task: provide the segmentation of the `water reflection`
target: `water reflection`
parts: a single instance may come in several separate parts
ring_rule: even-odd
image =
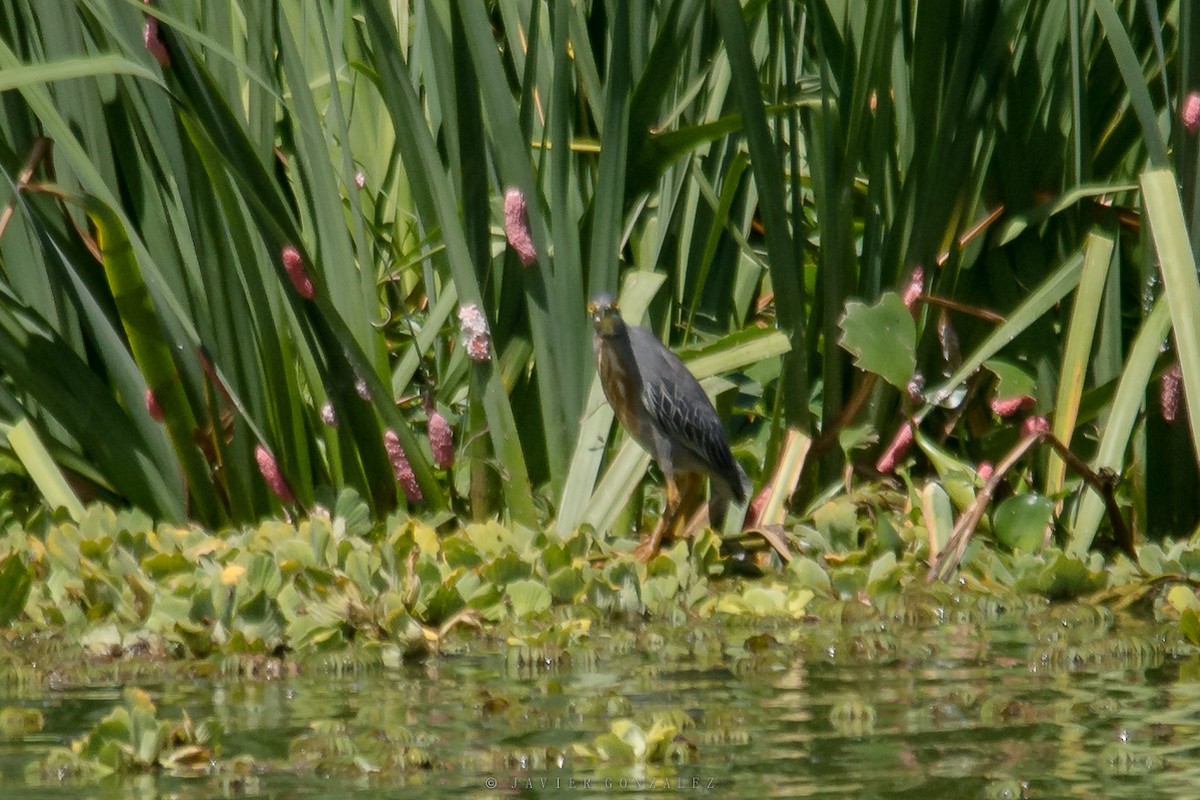
[[[80,736],[122,701],[122,681],[83,688],[52,688],[46,679],[0,680],[1,705],[37,708],[47,720],[42,732],[0,741],[3,797],[59,798],[94,797],[424,797],[701,796],[855,798],[1183,797],[1197,794],[1200,774],[1200,661],[1174,654],[1166,631],[1150,623],[1083,606],[1052,606],[1032,601],[1028,608],[969,610],[913,607],[829,623],[706,624],[698,627],[650,627],[595,633],[582,648],[551,653],[490,639],[456,641],[443,656],[421,664],[346,666],[351,656],[311,658],[294,675],[273,680],[242,680],[216,675],[194,680],[136,680],[159,703],[160,719],[185,711],[195,719],[217,719],[224,731],[222,756],[242,754],[271,769],[250,771],[240,778],[147,776],[82,787],[26,782],[26,768],[50,747]],[[618,720],[632,720],[646,733],[659,721],[678,730],[662,761],[627,766],[593,759]],[[366,759],[339,761],[339,749],[383,739],[404,759],[383,770]]]

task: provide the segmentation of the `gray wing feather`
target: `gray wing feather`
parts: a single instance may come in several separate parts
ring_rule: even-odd
[[[746,480],[743,472],[733,457],[721,422],[706,393],[684,364],[650,332],[640,328],[631,328],[630,333],[638,338],[634,350],[639,354],[643,404],[659,426],[675,443],[684,445],[696,460],[727,482],[738,502],[745,500]]]

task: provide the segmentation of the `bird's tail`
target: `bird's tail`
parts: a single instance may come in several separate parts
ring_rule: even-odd
[[[737,472],[737,479],[736,483],[714,480],[712,493],[709,503],[709,523],[715,530],[723,528],[731,499],[740,504],[746,503],[751,494],[752,488],[750,480],[740,465],[735,461]]]

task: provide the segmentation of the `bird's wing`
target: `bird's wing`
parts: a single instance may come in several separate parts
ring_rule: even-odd
[[[645,362],[641,366],[643,404],[658,425],[677,445],[682,444],[713,472],[725,479],[739,500],[745,499],[742,472],[732,455],[722,424],[710,400],[697,380],[682,362],[651,333],[642,329],[638,335],[648,341],[638,342],[635,350]]]

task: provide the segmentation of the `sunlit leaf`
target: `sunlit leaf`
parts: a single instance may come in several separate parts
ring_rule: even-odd
[[[870,306],[858,301],[848,302],[840,324],[842,335],[839,343],[854,356],[854,362],[860,369],[877,374],[899,389],[904,389],[912,378],[915,368],[916,328],[910,312],[896,292],[887,292],[881,296],[875,305]]]
[[[552,600],[550,591],[544,583],[534,580],[518,580],[508,584],[505,590],[517,617],[521,618],[546,611],[550,608]]]

